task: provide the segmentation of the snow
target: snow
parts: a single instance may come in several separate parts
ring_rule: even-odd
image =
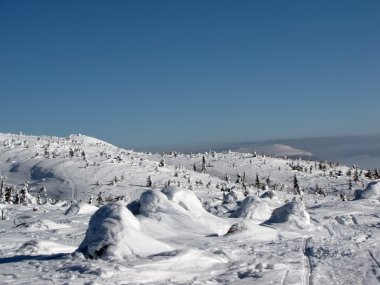
[[[271,214],[271,209],[266,201],[264,201],[261,199],[257,197],[250,196],[246,198],[245,198],[241,204],[231,215],[232,218],[258,219],[264,219],[264,220],[269,218]]]
[[[76,215],[91,214],[95,213],[98,209],[97,207],[86,203],[75,203],[71,205],[70,206],[65,212],[65,215]]]
[[[124,203],[120,202],[115,202],[102,207],[91,217],[87,231],[84,239],[76,251],[83,253],[86,257],[93,258],[103,258],[134,259],[138,257],[151,255],[172,250],[171,247],[148,236],[140,232],[140,223],[126,207]]]
[[[275,209],[272,213],[270,218],[263,223],[271,225],[274,224],[282,224],[287,226],[291,228],[302,229],[313,228],[310,220],[310,216],[306,210],[305,205],[302,201],[292,201],[280,207]]]
[[[373,181],[369,183],[368,184],[365,189],[357,191],[357,198],[360,199],[380,199],[380,181]]]
[[[45,186],[37,204],[33,199],[19,205],[5,201],[0,194],[0,207],[2,214],[0,221],[0,284],[254,284],[378,284],[380,279],[380,220],[379,181],[365,177],[365,171],[358,169],[359,177],[356,183],[353,178],[355,168],[332,163],[280,158],[236,152],[183,154],[179,153],[161,154],[147,154],[116,147],[97,139],[81,135],[73,135],[65,138],[55,137],[0,134],[0,180],[4,181],[5,186],[20,189],[27,183],[29,195],[36,197]],[[302,198],[292,189],[295,175],[304,194]],[[236,183],[238,173],[246,178],[245,185]],[[206,173],[200,172],[203,156],[206,161]],[[318,185],[327,195],[315,194]],[[152,187],[146,187],[148,175],[152,180]],[[342,201],[340,193],[348,197],[348,201]],[[165,160],[165,166],[158,165],[161,160]],[[361,199],[355,199],[355,192],[359,194]],[[256,185],[256,174],[259,179],[260,185]],[[192,170],[195,163],[197,171]]]

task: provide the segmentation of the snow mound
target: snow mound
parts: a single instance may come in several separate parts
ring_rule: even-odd
[[[155,220],[160,221],[159,226],[160,235],[173,234],[177,231],[181,232],[198,233],[202,233],[206,234],[217,233],[218,235],[225,234],[228,230],[229,224],[223,220],[211,214],[204,209],[201,202],[191,190],[175,187],[166,187],[162,191],[153,190],[149,190],[143,193],[140,198],[140,207],[139,211],[141,215]],[[151,229],[155,226],[151,224],[147,227]]]
[[[259,197],[263,199],[267,198],[272,199],[277,198],[277,194],[276,196],[275,192],[269,190],[265,192]]]
[[[241,222],[242,223],[236,223],[231,226],[226,235],[232,234],[234,233],[241,232],[247,230],[247,227],[245,223]]]
[[[351,215],[343,215],[339,216],[336,216],[335,219],[339,224],[344,225],[351,225],[358,224],[358,222],[355,216]]]
[[[230,225],[220,218],[213,215],[205,210],[201,202],[197,197],[193,191],[184,188],[169,186],[163,189],[162,191],[168,198],[168,200],[180,206],[188,212],[192,218],[202,225],[210,229],[219,235],[225,234],[229,230]]]
[[[282,224],[289,227],[293,229],[305,229],[312,228],[313,226],[310,221],[310,216],[306,210],[303,201],[292,201],[278,208],[273,211],[271,216],[268,220],[263,223],[266,224]]]
[[[162,193],[166,195],[168,199],[169,200],[177,204],[193,215],[196,216],[200,216],[204,214],[206,212],[202,204],[195,194],[190,190],[182,188],[171,186],[170,186],[163,188]]]
[[[60,244],[55,242],[44,240],[31,240],[26,242],[17,250],[20,252],[24,254],[51,254],[66,253],[70,253],[74,251],[75,247]]]
[[[95,213],[99,208],[95,206],[85,203],[77,203],[70,205],[70,207],[63,213],[66,215],[84,215],[89,214],[91,215]]]
[[[373,181],[367,184],[366,188],[362,190],[357,191],[356,196],[357,199],[379,199],[380,197],[380,182],[378,179],[377,181]]]
[[[251,196],[247,196],[243,201],[239,207],[232,213],[230,217],[233,218],[259,219],[267,219],[271,216],[271,211],[269,207],[266,202],[258,198]]]
[[[158,220],[162,219],[161,218],[159,213],[175,213],[183,209],[175,209],[168,200],[166,195],[159,191],[155,190],[149,190],[141,194],[140,200],[140,204],[139,213],[147,217],[153,218]]]
[[[234,203],[238,198],[237,193],[233,190],[232,190],[226,194],[223,194],[223,203],[225,204]]]
[[[147,256],[163,252],[172,250],[171,247],[140,232],[140,222],[126,207],[123,202],[113,202],[102,207],[91,217],[87,231],[84,239],[77,250],[82,253],[88,258],[106,258],[125,259],[132,260],[142,256]]]

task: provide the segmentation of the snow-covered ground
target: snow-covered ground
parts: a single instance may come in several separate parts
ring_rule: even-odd
[[[153,154],[139,153],[116,147],[94,138],[78,135],[63,138],[0,134],[0,174],[4,182],[0,206],[1,217],[0,224],[0,284],[380,284],[380,181],[365,177],[366,171],[330,163],[269,157],[231,152],[195,154]],[[294,190],[295,177],[300,187]]]

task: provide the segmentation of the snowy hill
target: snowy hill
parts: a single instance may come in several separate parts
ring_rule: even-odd
[[[6,265],[0,269],[1,284],[51,284],[52,280],[58,284],[135,284],[139,283],[166,284],[378,284],[380,277],[380,234],[379,185],[377,173],[332,163],[269,157],[235,152],[191,154],[172,153],[166,154],[149,154],[122,149],[97,139],[81,135],[72,135],[67,138],[0,134],[1,214],[1,227],[0,264]],[[275,146],[281,152],[284,146]]]

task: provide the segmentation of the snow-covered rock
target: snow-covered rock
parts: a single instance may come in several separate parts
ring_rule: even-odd
[[[247,196],[243,201],[239,207],[232,213],[230,217],[235,218],[257,219],[267,219],[271,216],[271,211],[267,203],[259,198],[252,196]]]
[[[287,203],[280,207],[275,209],[272,213],[271,217],[266,221],[265,220],[264,224],[282,224],[292,229],[305,229],[312,228],[313,226],[310,221],[310,216],[306,210],[303,201],[293,201],[288,203]]]
[[[379,199],[380,197],[380,182],[378,179],[377,181],[373,181],[367,184],[366,188],[362,190],[357,191],[356,194],[356,198],[359,199]]]
[[[91,217],[87,231],[84,239],[76,251],[81,252],[88,258],[106,258],[127,259],[132,260],[138,257],[151,255],[172,250],[171,247],[140,232],[140,222],[126,207],[123,202],[114,202],[102,207]]]

